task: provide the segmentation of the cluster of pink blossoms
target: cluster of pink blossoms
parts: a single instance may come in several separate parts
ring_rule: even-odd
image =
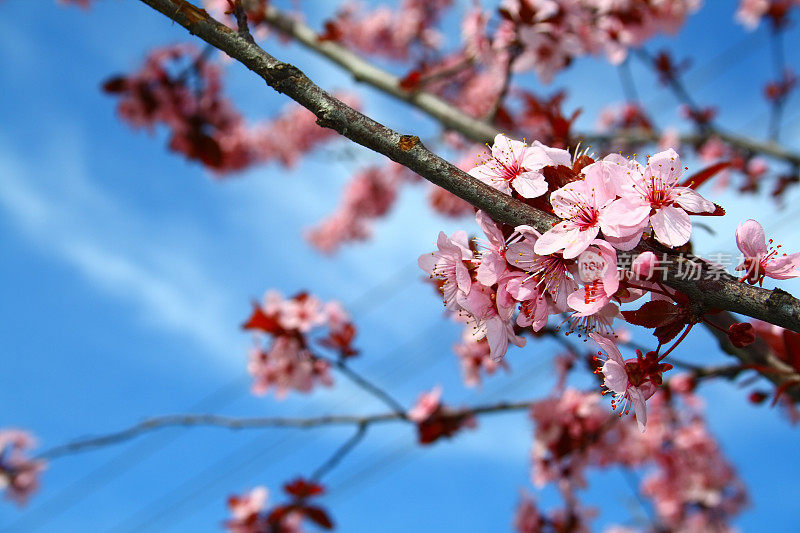
[[[290,499],[288,503],[268,509],[267,504],[269,492],[264,486],[255,487],[245,494],[228,497],[230,518],[223,523],[230,533],[300,533],[306,530],[302,527],[304,521],[308,521],[323,529],[333,529],[333,524],[326,510],[309,501],[323,494],[325,490],[322,486],[314,482],[299,478],[283,486]]]
[[[24,505],[28,498],[39,488],[39,475],[45,467],[45,461],[32,459],[27,455],[27,451],[36,445],[35,439],[27,432],[15,429],[1,429],[0,434],[0,490],[5,490],[5,497],[19,505]]]
[[[688,187],[678,184],[683,171],[679,157],[672,149],[652,156],[646,166],[613,154],[598,162],[585,155],[574,158],[565,150],[551,148],[537,142],[532,147],[501,135],[496,138],[490,158],[469,173],[499,190],[558,216],[563,220],[543,234],[528,226],[511,228],[495,224],[484,212],[477,212],[477,222],[488,239],[472,248],[464,232],[438,236],[438,251],[420,256],[418,265],[432,277],[438,279],[446,308],[463,316],[471,325],[476,339],[486,337],[493,360],[502,359],[510,343],[523,347],[525,340],[518,333],[529,326],[535,333],[543,328],[552,314],[570,313],[573,330],[610,332],[613,319],[619,316],[618,304],[640,298],[651,285],[646,279],[631,283],[635,273],[619,274],[616,250],[632,250],[642,238],[652,238],[671,247],[686,244],[691,234],[690,214],[714,214],[718,207]],[[635,260],[635,269],[644,279],[652,273],[655,257],[649,253]]]
[[[418,433],[418,440],[420,444],[430,444],[443,437],[450,438],[463,428],[474,428],[477,424],[473,417],[455,412],[443,404],[441,400],[442,390],[441,386],[436,386],[430,392],[421,393],[416,403],[406,414],[407,418],[416,424]]]
[[[644,468],[647,474],[641,483],[640,491],[653,501],[659,525],[670,531],[730,531],[730,522],[746,506],[747,498],[743,485],[717,443],[707,430],[699,409],[700,400],[692,394],[692,386],[684,386],[688,381],[675,377],[676,386],[668,394],[660,393],[654,397],[649,431],[642,435],[633,422],[611,423],[613,419],[599,405],[601,395],[568,389],[560,396],[538,402],[531,410],[531,416],[536,426],[532,455],[532,478],[537,487],[555,483],[568,503],[575,503],[574,489],[585,486],[585,474],[588,468]],[[565,519],[563,512],[547,515],[538,508],[529,496],[520,502],[515,521],[517,532],[530,533]],[[593,514],[591,508],[566,515],[572,522],[570,531],[590,530],[587,521]]]
[[[342,202],[335,212],[330,215],[307,233],[306,237],[312,245],[321,251],[328,254],[335,252],[343,243],[366,240],[371,236],[371,225],[373,220],[385,215],[394,204],[399,186],[409,179],[410,172],[402,166],[393,163],[383,167],[371,166],[357,173],[345,187]]]
[[[403,0],[397,10],[382,5],[373,10],[367,10],[363,5],[353,1],[347,2],[339,9],[335,17],[326,22],[323,39],[336,41],[364,53],[396,59],[406,59],[415,47],[425,50],[439,48],[442,36],[436,31],[435,27],[444,11],[453,4],[453,0]]]
[[[701,0],[559,0],[503,0],[500,10],[505,22],[497,32],[508,33],[520,43],[523,50],[514,66],[520,70],[535,69],[543,80],[550,81],[554,74],[568,66],[575,58],[590,54],[605,54],[611,62],[618,63],[625,59],[628,49],[638,47],[657,33],[675,33],[683,24],[687,16],[701,6]]]
[[[661,353],[660,347],[691,326],[684,296],[655,282],[658,259],[651,251],[636,255],[626,270],[618,268],[617,251],[631,251],[645,238],[673,248],[688,243],[692,230],[690,215],[722,215],[723,210],[694,191],[692,183],[681,183],[684,169],[677,153],[670,148],[649,158],[647,165],[613,154],[597,161],[585,154],[574,157],[567,152],[535,142],[532,146],[499,135],[483,163],[470,170],[470,174],[493,187],[562,219],[543,234],[528,226],[511,227],[496,224],[481,210],[475,217],[487,240],[469,241],[465,232],[459,231],[449,236],[440,231],[437,251],[419,256],[418,265],[434,279],[443,297],[444,307],[467,326],[464,341],[456,346],[468,384],[479,383],[481,371],[491,374],[498,368],[510,344],[525,346],[524,333],[535,334],[544,328],[552,314],[569,314],[570,331],[591,335],[607,357],[599,371],[604,376],[606,388],[616,396],[613,405],[626,414],[632,406],[643,432],[647,418],[645,402],[661,387],[663,373],[672,367],[662,362],[671,349]],[[800,254],[778,255],[776,249],[768,249],[762,229],[756,221],[746,221],[737,232],[737,243],[746,256],[739,269],[747,271],[742,279],[759,284],[765,276],[781,279],[800,276]],[[625,360],[611,337],[615,318],[623,318],[633,324],[655,328],[659,349]],[[755,339],[747,324],[737,324],[728,332],[733,342],[744,347]],[[619,305],[639,299],[649,293],[652,299],[638,310],[620,312]]]
[[[165,125],[170,131],[169,148],[201,163],[216,172],[229,172],[241,170],[256,164],[276,161],[288,166],[296,162],[300,157],[320,144],[335,137],[334,131],[317,126],[315,115],[295,103],[290,104],[273,120],[250,126],[224,95],[220,67],[191,45],[176,45],[155,50],[148,55],[141,69],[131,74],[112,78],[104,84],[104,91],[119,97],[118,110],[121,117],[133,127],[153,129],[157,125]],[[358,100],[346,94],[336,96],[351,106],[358,106]]]
[[[256,332],[258,340],[264,339],[267,343],[263,346],[261,342],[251,350],[248,371],[254,378],[253,393],[261,395],[274,388],[278,397],[283,397],[292,389],[302,392],[310,392],[316,383],[329,386],[333,384],[330,374],[330,361],[317,355],[313,349],[312,342],[334,351],[339,359],[351,357],[358,353],[351,345],[357,330],[343,309],[337,302],[324,303],[305,292],[285,300],[276,290],[266,293],[263,304],[254,306],[253,312],[243,327]],[[327,327],[327,336],[310,337]]]
[[[792,7],[800,7],[800,0],[740,0],[736,15],[737,20],[750,29],[756,28],[764,17],[769,18],[775,28],[783,27],[787,22],[789,12]]]
[[[736,232],[736,238],[737,246],[744,255],[744,261],[735,269],[745,271],[742,281],[746,281],[751,284],[762,284],[765,277],[782,280],[796,277],[800,277],[800,253],[785,254],[781,252],[781,245],[773,245],[773,240],[769,238],[769,246],[763,229],[757,221],[750,219],[739,225]]]

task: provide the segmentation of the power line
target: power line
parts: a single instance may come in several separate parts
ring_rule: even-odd
[[[347,496],[367,481],[374,478],[379,474],[387,471],[393,467],[403,465],[397,464],[410,457],[413,451],[417,448],[408,441],[404,441],[399,444],[390,442],[385,444],[378,453],[373,454],[378,457],[350,475],[331,491],[332,496],[328,501],[335,501]],[[538,361],[527,370],[511,378],[508,382],[492,381],[493,390],[486,396],[491,399],[496,398],[501,394],[506,394],[517,391],[522,388],[534,385],[541,381],[547,374],[541,371],[543,366],[551,361],[549,358]],[[388,454],[380,453],[388,450]],[[530,380],[531,376],[536,379]]]
[[[174,442],[183,436],[182,432],[173,431],[144,440],[125,450],[61,490],[41,505],[17,519],[8,526],[8,531],[20,529],[29,531],[47,524],[55,518],[81,502],[93,493]],[[407,286],[403,281],[403,276],[417,262],[409,262],[393,274],[360,295],[347,308],[349,312],[356,314],[366,314],[378,304],[383,302],[399,288]],[[206,396],[189,408],[191,410],[214,410],[226,407],[247,394],[246,386],[249,376],[239,376]],[[377,292],[381,297],[373,297]]]
[[[213,489],[232,476],[248,467],[263,457],[268,455],[273,457],[282,455],[278,447],[285,449],[291,446],[294,451],[303,447],[292,446],[298,441],[304,440],[306,446],[309,438],[301,432],[294,432],[281,438],[266,449],[259,445],[268,440],[260,438],[253,439],[210,467],[190,479],[166,495],[139,509],[112,529],[112,531],[142,531],[156,523],[162,523],[188,503]],[[424,357],[424,352],[417,352],[417,357],[400,358],[394,355],[407,353],[408,347],[441,327],[440,324],[433,324],[412,340],[396,349],[388,355],[375,362],[386,370],[381,377],[393,376],[396,380],[403,368],[411,368],[413,372],[421,366],[417,363]],[[356,394],[351,394],[337,403],[328,413],[332,412],[338,407],[344,404]],[[399,361],[397,369],[384,365],[387,358],[390,362]],[[196,485],[205,481],[200,487]]]

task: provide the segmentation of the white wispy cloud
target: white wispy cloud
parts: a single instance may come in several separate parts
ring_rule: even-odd
[[[188,248],[184,251],[174,237],[160,238],[164,222],[122,206],[115,198],[89,179],[84,158],[86,151],[79,131],[71,131],[67,128],[58,131],[42,144],[41,157],[24,160],[6,150],[0,149],[0,172],[3,176],[3,185],[0,189],[0,205],[13,226],[38,250],[70,265],[98,292],[133,305],[142,323],[193,341],[209,356],[215,353],[226,359],[240,363],[240,359],[229,356],[238,352],[242,339],[229,317],[224,315],[226,296],[224,289],[212,281]]]

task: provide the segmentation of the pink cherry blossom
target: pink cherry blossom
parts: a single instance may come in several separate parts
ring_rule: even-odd
[[[456,218],[468,215],[474,212],[474,207],[469,203],[439,186],[431,185],[427,196],[429,205],[437,212],[448,217]]]
[[[312,353],[302,346],[300,341],[294,336],[281,335],[275,338],[268,350],[254,348],[251,352],[247,369],[254,379],[252,390],[255,395],[262,395],[274,387],[277,398],[284,398],[290,389],[300,392],[310,392],[316,384],[331,386],[333,381],[329,373],[329,363],[314,357]]]
[[[737,246],[744,255],[743,261],[735,270],[744,270],[745,274],[742,280],[753,284],[757,283],[761,284],[765,276],[782,280],[800,276],[800,253],[786,254],[780,254],[781,245],[773,246],[773,240],[769,239],[767,243],[763,228],[757,221],[750,219],[738,225],[736,232],[736,238]]]
[[[679,424],[666,434],[669,445],[653,455],[657,468],[642,482],[641,489],[644,494],[652,499],[660,519],[671,531],[726,531],[728,520],[747,505],[747,496],[742,483],[734,469],[723,456],[718,444],[708,431],[702,419],[697,418]]]
[[[511,20],[504,20],[502,26],[510,26],[516,34],[517,40],[523,48],[515,67],[520,70],[534,69],[545,83],[550,82],[555,74],[570,64],[575,58],[590,54],[604,54],[613,63],[624,61],[629,48],[641,46],[647,39],[660,32],[673,33],[680,28],[689,14],[700,7],[700,0],[641,1],[621,0],[575,0],[565,1],[543,0],[503,0],[501,8]]]
[[[582,288],[570,294],[567,300],[568,305],[577,312],[578,316],[586,316],[594,314],[602,309],[611,302],[611,298],[617,291],[619,287],[619,280],[616,251],[607,242],[600,240],[595,240],[590,247],[585,250],[578,259],[578,270],[580,278],[584,284]]]
[[[266,487],[258,486],[243,495],[237,496],[230,496],[228,499],[228,507],[232,516],[224,524],[230,533],[260,533],[267,530],[268,526],[264,517],[260,516],[266,509],[266,504],[269,492]]]
[[[39,475],[46,465],[45,461],[32,459],[28,456],[27,451],[36,445],[35,439],[28,433],[20,429],[0,429],[0,490],[5,490],[5,497],[20,506],[25,505],[30,496],[39,489]]]
[[[463,428],[473,428],[477,426],[473,417],[468,414],[455,413],[441,402],[442,389],[439,385],[430,391],[420,395],[415,406],[406,413],[408,419],[416,423],[419,443],[425,445],[430,444],[443,437],[451,437]]]
[[[469,261],[473,259],[473,254],[469,247],[466,232],[456,231],[449,239],[444,232],[440,232],[437,243],[438,251],[420,256],[418,260],[418,265],[433,278],[438,278],[444,282],[441,288],[446,308],[452,311],[460,310],[458,299],[459,295],[465,296],[470,292],[472,285],[471,276],[464,261]]]
[[[616,195],[608,166],[601,163],[594,163],[583,169],[585,178],[568,184],[552,193],[549,198],[555,214],[564,220],[542,235],[536,242],[534,249],[538,255],[547,255],[563,250],[563,256],[567,259],[575,258],[588,247],[602,229],[607,234],[618,222],[616,218],[607,216],[605,210],[615,199]]]
[[[536,426],[531,454],[533,465],[532,474],[534,484],[538,487],[565,478],[579,486],[585,485],[584,471],[591,463],[594,452],[592,445],[597,442],[609,420],[609,413],[600,406],[601,395],[597,393],[587,393],[568,388],[559,396],[542,400],[533,405],[530,412]]]
[[[532,331],[536,332],[540,331],[547,325],[550,315],[554,313],[548,300],[545,296],[539,296],[520,302],[520,307],[516,322],[519,327],[531,327]]]
[[[513,243],[509,244],[506,254],[508,263],[528,273],[529,281],[523,284],[527,288],[531,280],[544,291],[550,295],[557,310],[561,312],[567,310],[567,297],[578,288],[578,284],[571,277],[574,261],[565,259],[561,253],[557,253],[546,255],[539,255],[535,250],[535,243],[541,235],[535,230],[527,226],[516,227],[516,231],[522,235],[523,239]],[[517,295],[519,300],[529,299],[523,294]]]
[[[341,203],[337,210],[305,234],[308,241],[324,253],[330,254],[336,251],[345,243],[367,239],[371,234],[371,227],[374,220],[387,214],[394,204],[400,184],[405,181],[407,174],[399,165],[391,164],[383,167],[371,166],[358,172],[346,186]]]
[[[309,332],[314,327],[324,324],[327,320],[327,316],[324,310],[322,303],[314,296],[304,294],[298,297],[285,301],[279,317],[279,321],[282,327],[289,330],[293,329],[305,333]]]
[[[421,1],[417,0],[403,0],[396,10],[383,5],[368,11],[363,5],[356,2],[346,2],[338,11],[335,18],[327,22],[327,31],[323,39],[336,41],[365,54],[393,59],[407,59],[414,45],[420,46],[431,50],[439,46],[441,37],[434,27],[446,8],[451,5],[452,0]]]
[[[749,29],[753,29],[758,26],[761,18],[762,18],[769,8],[770,0],[740,0],[738,8],[736,12],[736,19]]]
[[[406,414],[409,419],[415,422],[420,423],[430,418],[441,406],[442,387],[437,385],[430,391],[420,394],[416,403]]]
[[[523,493],[515,512],[513,523],[514,528],[517,533],[539,533],[545,530],[548,521],[546,516],[543,516],[538,508],[535,500],[528,493]]]
[[[679,155],[672,148],[650,157],[646,168],[634,161],[626,160],[620,156],[609,156],[600,163],[611,168],[613,181],[618,185],[618,192],[621,197],[608,208],[608,216],[617,227],[605,234],[622,239],[620,244],[611,239],[612,244],[623,250],[634,248],[648,224],[652,227],[656,240],[669,246],[680,246],[689,241],[692,229],[689,213],[713,213],[716,209],[715,205],[690,188],[677,185],[683,172]]]
[[[481,381],[482,372],[488,375],[492,375],[500,368],[508,369],[508,365],[503,361],[495,361],[491,358],[489,345],[486,340],[475,341],[470,334],[466,339],[454,345],[454,351],[458,357],[465,386],[472,387],[480,385]]]
[[[498,306],[496,293],[489,288],[475,281],[466,296],[460,299],[461,306],[475,321],[474,339],[486,338],[489,344],[491,358],[496,361],[502,360],[508,348],[509,342],[519,347],[525,347],[526,340],[515,333],[512,321],[513,307]]]
[[[485,286],[493,286],[497,281],[507,271],[506,260],[506,243],[503,235],[499,227],[482,211],[478,211],[476,215],[476,219],[479,225],[487,237],[488,242],[480,256],[480,263],[476,273],[476,279]]]
[[[549,186],[540,170],[546,166],[557,165],[570,165],[571,157],[567,151],[548,147],[536,141],[531,147],[522,142],[510,139],[504,135],[500,134],[495,137],[491,152],[491,157],[481,165],[470,170],[469,174],[479,179],[485,183],[507,194],[511,194],[512,188],[524,198],[535,198],[547,192]]]
[[[643,434],[647,421],[646,402],[658,389],[661,383],[661,372],[671,369],[671,365],[660,363],[654,351],[643,357],[639,351],[637,358],[624,360],[615,342],[607,337],[596,333],[591,333],[590,337],[605,351],[607,357],[600,370],[604,377],[604,386],[613,393],[614,397],[611,405],[615,408],[619,405],[621,409],[620,416],[628,411],[627,406],[629,402],[633,407],[639,429]]]

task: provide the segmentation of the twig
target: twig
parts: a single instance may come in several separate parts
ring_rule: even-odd
[[[380,400],[402,418],[406,418],[406,410],[402,404],[385,391],[372,383],[353,370],[342,360],[331,360],[317,356],[317,358],[324,359],[330,363],[358,386]]]
[[[695,116],[699,115],[701,110],[677,75],[669,75],[666,79],[668,85],[678,100],[689,108]],[[656,60],[645,50],[641,48],[635,51],[636,55],[650,68],[656,70]],[[707,126],[703,125],[702,130]],[[710,122],[707,127],[711,127]]]
[[[666,530],[660,523],[656,515],[648,502],[641,493],[638,480],[632,471],[626,468],[622,468],[622,474],[634,497],[644,513],[646,518],[648,519],[655,532],[665,532]]]
[[[314,30],[304,24],[285,15],[271,4],[264,12],[264,22],[293,39],[306,48],[330,60],[352,75],[355,80],[378,89],[421,110],[445,127],[459,133],[468,139],[481,144],[491,142],[498,132],[497,128],[486,121],[471,117],[450,103],[431,93],[423,91],[405,91],[400,88],[400,78],[370,63],[341,45],[331,41],[322,41]],[[800,165],[800,154],[774,144],[715,129],[713,134],[730,144],[777,159]],[[586,132],[576,134],[576,138],[590,144],[607,143],[613,141],[621,141],[627,144],[646,144],[658,142],[661,135],[657,132],[634,129],[618,131],[613,134]],[[713,132],[702,135],[690,134],[680,136],[680,143],[688,145],[698,145],[703,143]],[[518,132],[517,137],[522,138],[524,134]]]
[[[318,481],[326,474],[341,462],[341,461],[366,435],[368,424],[363,423],[358,425],[356,432],[346,441],[319,467],[315,470],[311,476],[311,480]]]
[[[630,64],[630,57],[628,56],[622,63],[618,65],[617,69],[625,97],[628,102],[639,104],[640,100],[632,74]]]
[[[247,15],[246,11],[242,4],[242,0],[233,0],[233,13],[237,22],[237,25],[239,33],[242,37],[252,43],[255,43],[254,39],[249,29]]]
[[[49,460],[109,445],[125,442],[141,435],[160,429],[171,427],[215,427],[236,430],[260,428],[308,428],[338,425],[354,425],[358,426],[392,422],[410,422],[402,414],[393,412],[360,416],[350,415],[334,415],[304,418],[264,417],[247,417],[239,418],[208,414],[188,414],[166,415],[149,418],[126,429],[102,435],[83,438],[48,449],[38,454],[37,458]],[[529,408],[536,402],[530,401],[504,402],[467,408],[455,408],[447,412],[447,417],[462,417],[524,410]]]
[[[744,366],[739,364],[731,365],[724,365],[704,367],[670,357],[665,361],[676,367],[690,371],[694,378],[699,379],[703,379],[715,377],[722,377],[728,379],[735,379],[739,374],[748,369]]]
[[[784,31],[784,27],[776,27],[771,33],[772,53],[776,79],[776,83],[780,84],[785,76],[786,69],[783,38]],[[774,142],[778,142],[780,134],[780,128],[783,112],[785,102],[788,95],[779,95],[772,103],[772,107],[770,115],[769,132],[769,139]]]

